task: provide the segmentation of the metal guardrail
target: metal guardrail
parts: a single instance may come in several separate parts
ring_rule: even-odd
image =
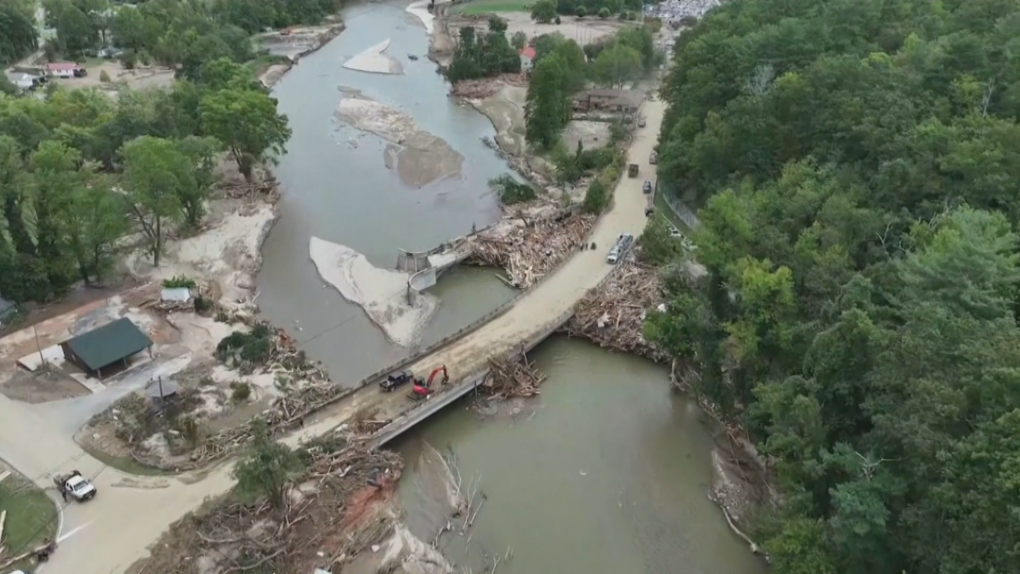
[[[375,433],[370,442],[372,448],[380,448],[400,436],[438,412],[473,391],[484,381],[490,369],[486,368],[465,377],[463,382],[451,389],[440,393],[423,405],[412,404],[409,408],[400,413],[393,421]],[[562,328],[575,314],[582,297],[554,320],[546,324],[545,328],[527,339],[520,348],[511,349],[507,354],[512,355],[529,352],[550,336]],[[610,273],[597,284],[586,292],[586,294],[601,287],[612,278],[613,274],[622,264],[625,258],[621,258]]]

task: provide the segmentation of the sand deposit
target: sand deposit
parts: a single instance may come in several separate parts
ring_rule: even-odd
[[[380,327],[390,339],[399,345],[407,347],[414,345],[420,338],[437,305],[436,299],[426,294],[415,294],[412,305],[408,303],[408,285],[409,273],[377,268],[370,263],[365,256],[348,247],[312,237],[309,246],[310,256],[323,280],[337,289],[345,299],[362,307],[372,321]]]
[[[255,286],[254,276],[261,264],[261,245],[277,216],[273,205],[265,203],[243,204],[236,211],[231,211],[218,220],[209,222],[209,227],[200,234],[181,240],[169,242],[159,268],[152,266],[151,256],[146,251],[139,251],[128,257],[127,266],[134,275],[153,280],[161,280],[180,275],[213,281],[217,284],[222,294],[220,301],[229,304],[249,297]]]
[[[406,8],[406,11],[421,20],[428,34],[432,34],[434,30],[434,23],[435,17],[427,8],[431,0],[419,0],[412,3]],[[436,2],[437,5],[447,3],[445,2]]]
[[[391,144],[384,152],[384,164],[390,168],[395,168],[403,184],[414,187],[420,187],[441,179],[459,175],[464,157],[454,150],[441,138],[417,128],[412,117],[404,112],[356,94],[345,94],[337,109],[337,115],[341,120],[357,129],[375,134]]]
[[[343,66],[348,69],[369,73],[390,74],[403,74],[403,69],[402,64],[397,60],[383,53],[388,49],[391,39],[387,39],[365,50],[347,61]]]

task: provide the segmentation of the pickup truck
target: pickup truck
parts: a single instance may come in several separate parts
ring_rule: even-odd
[[[53,480],[57,487],[65,496],[69,496],[80,502],[83,502],[91,499],[96,495],[97,491],[94,485],[77,470],[73,470],[71,473],[56,476]]]
[[[409,371],[403,370],[389,374],[384,380],[380,382],[380,386],[383,391],[388,392],[392,391],[397,388],[412,381],[413,379],[413,374]]]
[[[607,263],[612,264],[616,264],[629,250],[633,244],[634,236],[628,233],[624,233],[619,236],[616,242],[607,255]]]

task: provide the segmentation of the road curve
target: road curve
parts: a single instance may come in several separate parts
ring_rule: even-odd
[[[59,548],[41,572],[56,574],[117,574],[148,554],[148,547],[172,524],[207,499],[224,493],[234,484],[230,474],[232,463],[226,462],[208,470],[170,477],[149,477],[129,475],[104,465],[85,454],[57,423],[47,420],[43,409],[9,400],[0,394],[0,457],[45,488],[52,487],[51,475],[76,469],[92,477],[99,491],[95,499],[85,504],[70,503],[65,509]],[[507,352],[546,327],[569,309],[613,269],[604,261],[607,251],[620,233],[640,234],[647,220],[644,213],[647,200],[641,188],[644,179],[654,177],[647,160],[655,145],[665,105],[656,99],[641,106],[648,125],[636,130],[626,162],[642,165],[642,175],[637,178],[623,177],[614,190],[614,203],[595,225],[592,238],[599,249],[580,251],[548,278],[521,298],[512,308],[485,325],[409,366],[416,373],[425,375],[437,366],[447,364],[453,381],[485,368],[488,358]],[[362,409],[373,409],[381,416],[393,416],[406,409],[408,399],[403,392],[384,394],[374,387],[368,387],[318,414],[301,429],[281,440],[291,446],[336,427]]]

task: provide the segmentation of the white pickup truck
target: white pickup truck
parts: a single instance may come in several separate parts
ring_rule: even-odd
[[[68,496],[72,497],[79,502],[83,502],[91,499],[95,496],[97,491],[94,485],[77,470],[73,470],[71,473],[64,475],[58,475],[53,479],[59,491]]]

